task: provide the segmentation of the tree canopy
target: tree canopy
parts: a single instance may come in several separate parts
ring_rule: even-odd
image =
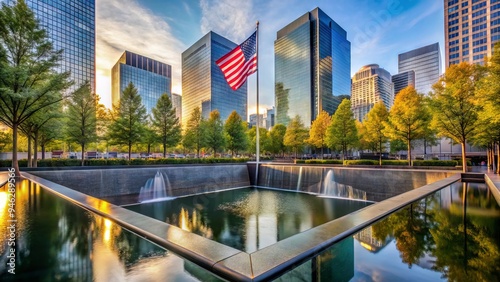
[[[372,109],[367,114],[363,123],[364,127],[366,131],[364,135],[366,142],[375,144],[376,149],[379,156],[379,164],[382,165],[382,153],[385,149],[385,145],[389,140],[385,133],[385,128],[388,121],[389,113],[387,109],[382,101],[376,103]]]
[[[247,149],[248,145],[248,139],[245,133],[246,129],[246,122],[243,121],[241,117],[236,111],[232,111],[225,123],[224,128],[226,141],[226,145],[227,149],[231,151],[231,155],[233,156],[239,152],[239,151],[243,151]]]
[[[302,150],[308,138],[308,131],[304,125],[299,115],[296,115],[290,122],[287,127],[286,132],[284,136],[284,145],[293,149],[296,158],[299,151]]]
[[[394,104],[389,112],[389,117],[386,125],[385,134],[393,140],[400,140],[406,143],[408,152],[408,158],[409,166],[412,166],[411,157],[412,141],[423,137],[425,130],[428,126],[431,116],[424,102],[423,95],[418,93],[413,86],[408,86],[399,92],[395,99]]]
[[[213,157],[216,157],[217,152],[220,152],[224,148],[225,144],[225,140],[224,125],[221,119],[220,114],[218,110],[213,110],[215,111],[210,112],[209,118],[205,122],[206,142],[206,146],[213,150]]]
[[[81,165],[84,166],[84,160],[85,146],[91,142],[95,142],[97,138],[96,128],[97,124],[97,108],[98,102],[97,97],[92,92],[89,81],[87,81],[75,91],[67,102],[65,134],[66,138],[69,142],[75,142],[81,146],[82,160]]]
[[[344,160],[347,154],[348,150],[353,148],[357,145],[359,141],[357,129],[356,124],[353,113],[351,109],[351,103],[349,99],[344,99],[339,106],[337,110],[333,116],[330,124],[327,131],[327,142],[329,147],[333,150],[340,150],[342,153],[342,159]]]
[[[49,106],[59,102],[63,99],[62,92],[72,84],[68,80],[69,72],[58,73],[56,69],[61,59],[62,50],[56,51],[48,37],[46,31],[41,27],[34,14],[28,7],[24,1],[20,0],[16,2],[11,6],[3,2],[0,11],[0,121],[13,129],[13,151],[12,166],[19,176],[19,168],[17,158],[17,149],[18,127],[35,113]]]
[[[321,156],[323,159],[323,148],[328,146],[326,137],[327,133],[327,129],[331,122],[331,118],[329,114],[325,111],[321,111],[320,113],[313,122],[311,126],[309,134],[309,138],[306,142],[317,148],[321,148],[322,152]]]
[[[181,138],[181,129],[179,121],[176,115],[175,109],[172,105],[171,101],[168,95],[165,92],[159,99],[156,105],[152,110],[152,127],[154,131],[158,137],[160,141],[163,146],[163,157],[166,157],[166,153],[167,147],[175,146],[180,142]]]
[[[206,143],[205,127],[203,126],[204,118],[202,117],[200,108],[196,107],[191,114],[189,119],[186,124],[184,131],[183,142],[184,147],[192,149],[195,149],[197,153],[197,157],[199,157],[200,151],[205,145]]]
[[[431,99],[430,104],[433,110],[433,115],[432,126],[443,136],[451,138],[462,146],[462,150],[463,170],[466,171],[466,141],[473,136],[475,130],[478,126],[478,117],[482,106],[476,101],[479,99],[478,92],[485,74],[485,69],[481,66],[463,62],[457,65],[453,65],[448,68],[445,73],[433,87],[434,92],[431,95]]]
[[[124,89],[120,98],[119,105],[113,105],[112,121],[108,129],[108,136],[112,144],[125,145],[128,147],[128,157],[130,160],[132,145],[133,145],[141,141],[144,133],[146,114],[146,110],[139,95],[137,90],[131,81],[125,89]]]

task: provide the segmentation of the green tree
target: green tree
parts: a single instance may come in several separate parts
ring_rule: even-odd
[[[474,143],[488,148],[488,166],[493,168],[494,158],[494,152],[496,147],[497,156],[496,173],[500,173],[500,115],[498,114],[500,111],[500,42],[494,45],[493,55],[489,60],[487,66],[488,75],[484,77],[484,84],[479,93],[480,98],[479,103],[484,106],[479,115],[478,127],[474,139]]]
[[[151,153],[151,147],[153,147],[157,144],[159,143],[160,139],[153,127],[152,122],[151,120],[146,120],[144,131],[142,139],[147,148],[147,155],[148,157]]]
[[[382,154],[385,149],[385,145],[389,140],[385,133],[385,127],[388,121],[389,113],[387,109],[382,101],[378,102],[380,103],[375,104],[373,108],[369,111],[365,118],[363,124],[366,130],[364,137],[366,141],[376,144],[376,150],[379,155],[379,165],[382,165]]]
[[[108,136],[112,144],[125,145],[128,147],[128,158],[130,161],[132,146],[136,143],[140,142],[143,137],[145,127],[144,125],[146,118],[146,110],[136,89],[131,81],[123,91],[118,105],[113,105],[113,110],[112,121],[108,129]]]
[[[13,130],[13,149],[12,166],[16,171],[16,175],[20,175],[17,156],[18,148],[18,130],[20,125],[33,115],[49,106],[59,102],[63,99],[62,92],[71,85],[68,81],[69,73],[57,73],[56,69],[61,58],[62,51],[55,51],[49,39],[45,30],[41,28],[33,13],[23,0],[19,0],[10,6],[3,2],[0,11],[0,121]]]
[[[0,152],[2,152],[7,145],[11,143],[12,138],[11,134],[8,133],[10,132],[4,131],[0,131]]]
[[[170,98],[167,94],[163,94],[158,101],[156,107],[152,109],[152,122],[153,128],[156,133],[161,141],[163,148],[163,157],[166,158],[166,151],[168,147],[174,147],[180,142],[181,138],[181,129],[179,121],[176,115],[175,109],[172,105]]]
[[[348,150],[355,147],[359,141],[357,129],[356,124],[353,113],[351,109],[351,103],[349,99],[344,99],[339,106],[336,112],[332,117],[332,121],[328,127],[327,136],[327,142],[329,147],[333,150],[340,149],[342,152],[342,160],[344,160]]]
[[[305,145],[308,138],[308,130],[304,125],[299,115],[296,115],[290,122],[287,127],[284,137],[284,145],[291,148],[294,152],[296,159],[299,150],[302,150]]]
[[[243,121],[241,117],[236,111],[232,111],[230,115],[226,121],[224,127],[226,142],[227,149],[230,150],[233,157],[236,152],[246,150],[248,146],[248,139],[245,133],[246,129],[246,122]]]
[[[212,149],[213,153],[213,157],[215,158],[217,153],[224,148],[225,144],[225,138],[224,125],[221,119],[220,114],[218,110],[214,110],[210,112],[209,119],[205,122],[206,134],[206,146]]]
[[[284,143],[284,137],[286,133],[287,128],[285,125],[281,124],[277,124],[272,127],[272,128],[268,133],[269,137],[269,141],[267,150],[273,154],[274,155],[281,153],[282,155],[283,156],[286,149],[286,145]]]
[[[191,114],[189,119],[186,124],[183,139],[183,147],[191,149],[195,149],[197,153],[197,157],[199,157],[200,151],[206,144],[206,131],[203,125],[204,124],[204,120],[201,114],[201,111],[199,107],[196,107]]]
[[[269,139],[268,132],[266,128],[259,127],[259,153],[261,154],[265,153],[266,149],[269,148]],[[250,154],[255,154],[257,149],[256,146],[257,142],[256,137],[256,128],[254,125],[252,128],[247,131],[247,137],[250,142],[249,143],[248,149]]]
[[[479,98],[478,91],[483,81],[481,81],[485,74],[483,67],[464,62],[457,65],[453,65],[448,68],[445,73],[433,87],[434,92],[431,95],[431,99],[430,104],[433,111],[433,119],[432,126],[442,135],[448,137],[461,144],[462,150],[462,156],[463,172],[467,171],[466,152],[466,144],[468,139],[473,137],[475,129],[479,126],[478,121],[479,114],[481,107],[477,101]]]
[[[412,166],[411,157],[412,141],[422,138],[427,127],[430,121],[430,115],[425,103],[422,95],[418,93],[413,86],[408,86],[399,92],[389,113],[389,118],[386,124],[386,134],[393,140],[400,140],[406,143],[408,154],[408,165]]]
[[[62,118],[55,118],[50,120],[41,127],[39,133],[39,143],[41,150],[42,155],[41,157],[42,161],[45,157],[46,147],[51,144],[57,140],[63,139],[63,123]]]
[[[97,107],[98,103],[97,96],[93,94],[89,82],[87,81],[76,90],[71,97],[71,99],[67,101],[66,122],[64,133],[66,137],[67,141],[76,143],[80,145],[82,156],[81,165],[84,166],[84,155],[86,146],[91,142],[97,141],[97,135],[96,131],[97,121]]]
[[[321,158],[323,158],[323,148],[328,146],[326,139],[327,129],[331,122],[331,118],[326,111],[321,111],[320,113],[313,122],[310,129],[309,134],[309,138],[306,142],[317,148],[321,148]]]

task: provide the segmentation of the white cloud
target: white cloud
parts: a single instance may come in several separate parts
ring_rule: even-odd
[[[111,69],[118,59],[121,54],[126,50],[155,59],[168,64],[172,66],[172,87],[178,89],[181,82],[181,57],[180,55],[185,48],[184,44],[180,41],[172,34],[172,30],[168,23],[161,17],[155,14],[151,11],[143,7],[134,0],[98,0],[96,10],[96,40],[97,92],[102,98],[102,102],[108,106],[111,104],[110,77]]]
[[[224,36],[233,41],[241,41],[250,35],[252,31],[251,27],[255,25],[256,19],[253,10],[254,5],[252,1],[217,0],[200,0],[200,5],[202,13],[201,24],[201,30],[204,35],[211,30]]]

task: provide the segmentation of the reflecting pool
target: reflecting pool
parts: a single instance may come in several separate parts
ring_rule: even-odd
[[[244,188],[177,198],[173,200],[143,204],[128,206],[126,208],[157,219],[237,249],[250,253],[268,246],[294,235],[368,206],[370,202],[318,197],[314,195],[294,192],[248,188]]]
[[[7,262],[8,244],[3,238],[0,243],[0,281],[201,281],[220,281],[216,276],[192,263],[183,259],[168,251],[126,230],[109,220],[76,206],[33,183],[25,180],[17,184],[16,220],[16,256],[15,275],[8,273]],[[8,209],[5,199],[7,195],[4,187],[0,189],[0,238],[7,237]]]
[[[343,240],[318,256],[287,273],[275,281],[289,281],[294,278],[303,281],[438,281],[442,280],[459,281],[500,281],[500,207],[485,184],[458,182],[404,208],[356,234]]]

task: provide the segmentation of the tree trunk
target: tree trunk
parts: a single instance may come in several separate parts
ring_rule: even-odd
[[[33,166],[31,164],[32,160],[32,148],[31,143],[32,141],[31,134],[29,134],[27,135],[28,141],[28,150],[27,155],[28,153],[27,160],[27,167],[29,168]]]
[[[39,130],[35,131],[34,142],[34,155],[32,163],[32,167],[37,167],[38,151],[38,131]]]
[[[167,148],[166,147],[166,143],[163,143],[163,158],[166,158],[166,152]]]
[[[490,166],[491,171],[495,172],[496,171],[495,156],[495,150],[496,142],[494,142],[493,144],[492,142],[490,154],[490,158],[491,164],[490,162],[491,168]]]
[[[488,143],[487,148],[487,161],[486,163],[488,171],[490,169],[491,159],[490,160],[491,154],[490,146]]]
[[[408,140],[407,146],[408,154],[407,158],[408,160],[408,166],[412,166],[411,149],[411,140]]]
[[[15,122],[13,125],[13,146],[12,165],[12,169],[13,167],[15,171],[15,175],[18,177],[20,177],[20,172],[19,167],[17,154],[18,152],[18,126]]]
[[[81,166],[84,166],[84,154],[85,144],[83,143],[81,143],[81,156],[82,154]]]
[[[147,156],[151,155],[150,154],[151,148],[151,144],[148,144],[147,147]]]
[[[39,147],[41,147],[41,149],[42,157],[41,155],[42,160],[45,160],[45,145],[43,144]]]
[[[466,153],[466,143],[464,142],[461,143],[462,151],[462,172],[467,172],[467,168]]]
[[[131,148],[132,144],[129,142],[128,147],[128,159],[130,163],[131,157]]]
[[[324,148],[322,145],[321,152],[321,159],[324,159],[324,150],[323,152]]]
[[[379,165],[382,166],[382,142],[380,142],[379,145]]]
[[[496,143],[497,151],[497,161],[496,174],[499,174],[500,172],[500,142],[498,142]]]

